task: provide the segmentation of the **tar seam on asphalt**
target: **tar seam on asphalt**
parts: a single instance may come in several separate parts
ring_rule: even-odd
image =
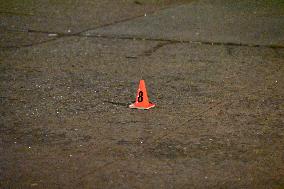
[[[59,33],[43,31],[27,30],[27,32],[32,33],[40,33],[53,34],[57,34],[58,36],[50,40],[43,41],[41,42],[33,43],[25,45],[13,46],[4,46],[0,47],[0,49],[9,49],[13,48],[30,47],[36,45],[38,45],[52,41],[65,37],[86,37],[95,38],[114,39],[127,40],[148,41],[168,42],[168,43],[161,45],[163,46],[177,43],[181,43],[198,44],[202,45],[223,46],[227,46],[248,47],[253,47],[277,49],[284,49],[284,46],[280,45],[266,45],[246,44],[242,43],[222,42],[199,41],[183,40],[164,39],[162,38],[144,38],[140,37],[122,36],[114,36],[100,35],[96,35],[88,36],[90,35],[72,34]],[[20,32],[24,32],[22,31],[17,31]]]
[[[30,13],[26,13],[16,12],[4,11],[0,11],[0,14],[12,15],[17,16],[34,16],[34,14]]]
[[[167,45],[169,45],[177,43],[178,42],[169,42],[171,41],[167,42],[159,43],[157,45],[153,47],[148,50],[145,51],[141,54],[137,56],[150,56],[158,50],[163,47]]]

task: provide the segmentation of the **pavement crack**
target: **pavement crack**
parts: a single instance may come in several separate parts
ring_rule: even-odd
[[[154,38],[127,36],[106,35],[97,34],[95,35],[82,34],[84,35],[75,35],[81,37],[85,37],[111,39],[129,40],[144,41],[151,41],[164,42],[168,42],[169,44],[178,43],[183,43],[198,44],[202,45],[221,46],[241,47],[250,47],[263,48],[280,49],[284,49],[284,45],[270,45],[250,44],[240,43],[226,42],[222,42],[206,41],[202,41],[182,40],[171,39],[159,38]],[[159,46],[158,50],[160,48]]]
[[[48,34],[56,34],[53,39],[47,40],[45,41],[28,44],[23,45],[7,46],[0,46],[0,49],[9,49],[14,48],[29,47],[45,43],[59,39],[63,37],[76,37],[93,38],[114,39],[127,40],[148,41],[152,41],[161,42],[158,44],[150,49],[145,51],[141,54],[138,56],[150,56],[154,53],[159,49],[167,45],[176,43],[179,44],[185,43],[194,44],[206,45],[217,46],[224,46],[228,47],[227,51],[230,56],[232,53],[232,47],[248,47],[263,48],[267,48],[274,49],[277,54],[277,49],[284,49],[284,45],[271,45],[249,44],[242,43],[224,42],[203,41],[181,40],[172,39],[158,38],[151,38],[143,37],[125,36],[107,35],[103,35],[97,34],[95,35],[81,34],[90,29],[75,33],[65,33],[45,31],[35,30],[30,29],[24,30],[13,30],[9,29],[6,31],[19,32],[35,33]],[[135,56],[130,56],[126,58],[138,58]],[[124,21],[119,21],[122,22]],[[113,24],[108,24],[111,25]]]
[[[88,31],[93,30],[99,29],[110,26],[118,24],[129,21],[142,17],[144,17],[145,14],[141,15],[140,15],[129,18],[127,18],[120,20],[104,24],[94,27],[85,29],[79,32],[75,33],[75,35],[80,35]],[[151,11],[153,12],[149,12],[148,14],[152,14],[156,12],[157,11]]]
[[[16,45],[4,46],[0,46],[0,49],[16,49],[26,47],[31,47],[37,45],[39,45],[54,41],[60,39],[58,38],[59,37],[55,38],[39,42],[27,44],[21,45]]]
[[[178,42],[172,41],[168,41],[166,42],[158,43],[158,44],[150,49],[145,51],[140,55],[138,56],[150,56],[158,50],[163,47],[167,45],[174,44]]]
[[[16,12],[4,11],[0,11],[0,14],[3,14],[15,16],[34,16],[34,14],[30,13],[26,13]]]
[[[140,1],[136,0],[134,2],[134,3],[139,5],[143,5]]]
[[[141,18],[145,16],[145,13],[148,17],[149,16],[156,13],[156,12],[164,10],[173,8],[179,6],[184,5],[181,3],[177,3],[177,4],[173,6],[173,5],[166,6],[157,10],[154,10],[147,12],[144,13],[133,17],[127,18],[120,20],[104,24],[98,26],[85,29],[79,32],[75,33],[77,35],[83,34],[85,32],[90,31],[88,30],[93,30],[100,29],[105,27],[110,26],[117,24],[118,24],[129,21],[139,18]],[[133,3],[143,5],[141,4],[143,3],[139,4],[141,3],[138,1],[136,1]]]

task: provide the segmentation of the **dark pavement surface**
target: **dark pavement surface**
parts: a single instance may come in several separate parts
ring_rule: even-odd
[[[280,189],[284,187],[284,82],[283,17],[284,10],[281,1],[220,1],[160,1],[156,4],[153,0],[143,1],[65,1],[61,3],[53,1],[28,1],[24,4],[16,0],[11,3],[1,2],[0,57],[0,188],[220,188],[275,188]],[[146,81],[149,97],[158,106],[148,111],[132,110],[127,107],[134,99],[139,80],[143,78]]]

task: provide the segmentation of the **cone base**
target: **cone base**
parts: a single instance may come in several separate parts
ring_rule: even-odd
[[[136,103],[132,103],[134,104],[129,105],[129,108],[136,109],[148,110],[149,109],[155,107],[155,104],[149,103],[148,105],[142,106],[141,105],[139,106],[138,107]]]

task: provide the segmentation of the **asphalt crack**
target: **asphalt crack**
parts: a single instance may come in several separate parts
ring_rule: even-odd
[[[143,52],[140,56],[150,56],[156,52],[156,51],[165,46],[168,45],[177,43],[178,42],[173,42],[169,41],[169,42],[158,43],[158,44],[150,49]]]
[[[280,49],[284,49],[284,45],[269,45],[251,44],[241,43],[225,42],[203,41],[181,40],[170,39],[162,38],[152,38],[142,37],[126,36],[108,35],[104,35],[98,34],[94,35],[82,34],[85,32],[91,29],[81,31],[76,33],[65,33],[46,31],[28,29],[26,30],[6,30],[8,31],[15,32],[32,33],[51,34],[55,34],[54,38],[50,40],[45,40],[45,41],[28,44],[23,45],[7,46],[0,47],[0,49],[9,49],[14,48],[29,47],[42,44],[59,39],[63,37],[73,37],[96,38],[111,39],[130,40],[143,41],[162,42],[150,49],[145,51],[141,54],[138,56],[150,56],[154,53],[159,49],[166,45],[175,44],[185,43],[194,44],[206,45],[217,46],[225,46],[229,48],[227,50],[229,55],[233,54],[232,53],[232,47],[248,47],[263,48]],[[130,19],[126,19],[118,22],[107,24],[103,26],[95,28],[96,29],[104,27],[129,20],[134,19],[136,18],[132,18]],[[129,56],[131,57],[126,57],[129,58],[136,58],[136,56]]]

